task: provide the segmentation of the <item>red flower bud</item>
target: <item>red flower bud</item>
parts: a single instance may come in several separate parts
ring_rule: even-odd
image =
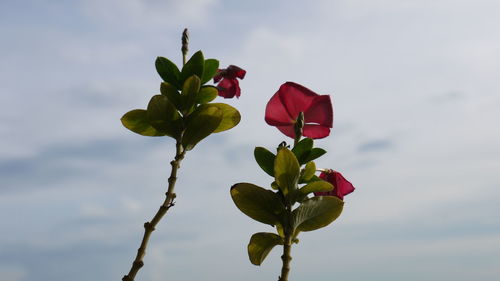
[[[321,173],[319,177],[324,180],[332,184],[335,188],[331,191],[325,192],[315,192],[314,195],[317,196],[335,196],[342,200],[345,195],[352,193],[355,189],[353,185],[343,177],[341,173],[331,170]]]

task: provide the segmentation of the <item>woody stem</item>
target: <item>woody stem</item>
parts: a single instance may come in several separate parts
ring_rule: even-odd
[[[145,231],[139,249],[138,249],[136,257],[128,274],[123,277],[121,281],[134,281],[135,277],[138,272],[144,265],[143,259],[146,253],[146,250],[148,245],[149,239],[156,226],[171,207],[174,206],[174,200],[176,196],[174,192],[175,185],[177,178],[177,172],[180,167],[180,164],[184,157],[186,151],[184,150],[180,141],[177,141],[176,148],[176,154],[174,160],[170,161],[171,167],[171,171],[170,176],[168,180],[168,188],[166,194],[166,198],[162,205],[154,216],[151,221],[145,223],[144,226]]]

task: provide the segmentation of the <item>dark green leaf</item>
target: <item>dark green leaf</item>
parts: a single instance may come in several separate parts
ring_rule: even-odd
[[[292,212],[292,220],[295,231],[294,238],[301,231],[312,231],[327,226],[337,218],[339,217],[342,211],[344,202],[338,198],[333,196],[317,196],[305,200],[301,205]]]
[[[285,196],[291,191],[296,189],[298,181],[300,174],[300,167],[296,157],[293,152],[286,148],[282,146],[278,151],[274,164],[274,175],[276,182]]]
[[[193,149],[196,144],[203,139],[215,131],[221,122],[222,118],[222,112],[216,107],[208,107],[210,108],[198,109],[192,113],[189,117],[186,127],[185,131],[182,138],[182,143],[185,149],[189,150]]]
[[[121,119],[122,124],[128,129],[138,134],[145,136],[163,136],[166,134],[156,130],[149,122],[147,115],[147,111],[142,109],[136,109],[126,113]]]
[[[186,79],[183,85],[182,91],[181,94],[182,100],[182,104],[181,106],[183,110],[182,111],[186,113],[190,112],[193,106],[195,105],[198,93],[200,90],[200,86],[201,86],[199,77],[195,75],[193,75]]]
[[[172,62],[166,58],[162,57],[157,57],[156,61],[155,62],[156,69],[161,78],[166,82],[167,82],[173,85],[178,88],[180,88],[181,84],[179,80],[180,72],[176,65]]]
[[[171,84],[166,82],[162,82],[160,87],[160,91],[162,95],[165,95],[168,99],[178,110],[182,110],[182,101],[181,96],[179,92],[176,87]]]
[[[199,106],[200,109],[212,107],[216,107],[217,108],[221,111],[222,115],[222,121],[214,132],[215,133],[216,133],[228,130],[236,126],[240,121],[241,117],[239,111],[237,110],[233,107],[227,104],[221,103],[212,103],[208,104],[204,104]]]
[[[274,177],[274,163],[276,156],[271,152],[265,148],[261,147],[256,147],[254,150],[254,156],[256,161],[261,168],[268,174],[273,177]]]
[[[326,153],[326,151],[324,149],[320,148],[313,148],[309,154],[305,162],[307,162],[312,161],[320,157]]]
[[[248,252],[249,258],[252,264],[257,265],[261,265],[264,260],[268,254],[273,248],[274,246],[279,245],[284,245],[283,238],[278,235],[271,233],[260,232],[253,234],[248,245]]]
[[[199,77],[203,77],[204,67],[204,59],[202,51],[198,51],[189,59],[183,67],[180,76],[180,82],[183,86],[185,80],[189,77],[195,75]]]
[[[299,143],[293,147],[292,151],[296,156],[300,164],[302,164],[306,163],[307,158],[310,153],[312,148],[313,148],[313,140],[310,138],[303,138]]]
[[[231,196],[236,206],[245,214],[251,218],[260,222],[271,225],[276,225],[277,223],[281,223],[281,216],[285,210],[285,209],[278,195],[270,190],[248,183],[239,183],[231,186]]]
[[[162,95],[154,95],[151,99],[148,105],[147,112],[147,117],[151,125],[156,129],[161,132],[174,138],[178,138],[183,130],[181,117],[176,108],[171,104],[166,96]]]
[[[204,84],[214,77],[213,76],[217,73],[217,72],[219,65],[219,61],[215,59],[207,59],[206,61],[205,59],[204,67],[203,76],[201,80],[201,83]]]
[[[212,86],[202,86],[199,93],[198,94],[196,101],[197,104],[205,104],[210,102],[215,99],[218,95],[218,90],[216,87]]]

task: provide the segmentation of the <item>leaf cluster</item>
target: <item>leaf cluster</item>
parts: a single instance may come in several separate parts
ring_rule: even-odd
[[[143,136],[170,136],[182,144],[185,150],[191,150],[199,142],[211,134],[221,132],[232,128],[238,124],[241,118],[240,113],[232,106],[222,103],[210,103],[218,96],[218,89],[212,85],[204,85],[216,75],[220,63],[215,59],[205,59],[202,52],[198,51],[188,60],[181,70],[169,59],[162,57],[157,58],[155,64],[156,69],[163,81],[160,86],[160,94],[154,95],[150,100],[146,109],[137,109],[127,112],[121,119],[122,124],[128,129]]]
[[[314,147],[313,139],[304,138],[290,150],[286,145],[279,145],[275,154],[263,147],[256,147],[254,151],[255,159],[263,171],[274,178],[270,190],[250,183],[238,183],[231,187],[231,196],[237,207],[245,214],[256,221],[276,227],[276,233],[258,232],[251,237],[248,247],[248,252],[251,263],[259,266],[274,246],[286,243],[287,236],[292,241],[298,242],[297,237],[300,232],[311,231],[327,226],[341,215],[343,207],[343,201],[333,196],[308,196],[314,192],[320,192],[331,191],[334,187],[329,183],[315,176],[316,167],[313,161],[327,152],[323,149]]]

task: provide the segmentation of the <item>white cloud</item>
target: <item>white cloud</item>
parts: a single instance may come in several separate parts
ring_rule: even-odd
[[[218,1],[214,0],[192,0],[190,1],[176,0],[163,1],[159,0],[109,0],[105,1],[93,0],[82,0],[82,6],[87,16],[108,23],[116,25],[125,25],[137,28],[148,28],[155,27],[158,29],[175,25],[181,25],[187,22],[194,24],[202,24],[209,20],[210,8]]]

